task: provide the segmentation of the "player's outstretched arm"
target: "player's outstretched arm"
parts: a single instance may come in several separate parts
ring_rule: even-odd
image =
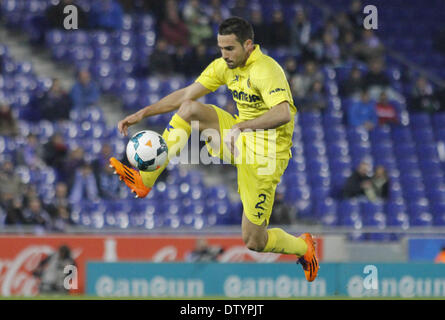
[[[211,92],[211,91],[198,82],[194,82],[194,83],[184,88],[175,91],[153,104],[145,107],[121,120],[118,124],[118,129],[121,134],[126,135],[128,134],[128,127],[137,123],[147,117],[170,112],[178,109],[182,103],[188,100],[195,100]]]
[[[233,126],[229,132],[224,138],[224,142],[228,147],[232,154],[236,156],[238,155],[238,151],[236,147],[235,142],[242,131],[248,130],[269,129],[273,129],[283,125],[287,123],[292,120],[292,115],[290,111],[289,104],[287,101],[284,101],[273,107],[268,111],[257,118],[237,123]]]
[[[290,110],[288,101],[284,101],[273,107],[268,111],[257,118],[238,123],[234,126],[241,131],[247,130],[268,129],[273,129],[281,126],[291,121],[292,116]]]

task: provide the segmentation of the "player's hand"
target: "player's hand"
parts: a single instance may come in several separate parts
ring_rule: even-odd
[[[230,152],[236,157],[239,155],[239,151],[237,147],[236,146],[236,142],[241,132],[236,125],[230,129],[229,133],[225,136],[223,142],[224,140],[225,145],[229,148]]]
[[[125,136],[129,135],[128,134],[128,127],[137,123],[142,120],[142,116],[140,114],[136,113],[133,114],[128,116],[122,120],[118,122],[118,129],[121,134]]]

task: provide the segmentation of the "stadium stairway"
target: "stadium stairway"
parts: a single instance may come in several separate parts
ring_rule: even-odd
[[[7,45],[9,51],[17,60],[30,62],[33,71],[37,76],[50,79],[57,78],[61,81],[63,87],[68,90],[72,87],[75,81],[75,69],[68,64],[56,63],[51,57],[47,49],[39,47],[37,48],[31,45],[27,34],[23,32],[12,31],[0,23],[0,43]],[[102,95],[99,104],[104,111],[105,119],[108,125],[115,125],[123,116],[122,109],[119,100],[110,95]]]

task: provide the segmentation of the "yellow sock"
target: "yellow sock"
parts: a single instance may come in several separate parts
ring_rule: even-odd
[[[268,236],[268,240],[263,252],[270,252],[286,254],[294,254],[299,256],[303,256],[307,250],[307,244],[302,238],[293,236],[287,233],[283,230],[279,228],[272,228],[267,230]]]
[[[167,127],[164,131],[162,135],[167,145],[168,149],[168,157],[166,161],[163,166],[156,170],[151,172],[146,172],[140,171],[141,176],[144,184],[148,187],[153,187],[157,179],[163,171],[167,166],[171,158],[178,155],[183,148],[186,144],[189,138],[191,131],[191,127],[189,123],[176,114],[172,118]]]

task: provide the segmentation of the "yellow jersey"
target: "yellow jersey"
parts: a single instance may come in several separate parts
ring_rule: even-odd
[[[274,150],[276,159],[287,159],[291,157],[292,137],[294,126],[294,116],[297,111],[294,104],[289,84],[282,68],[274,59],[262,53],[258,44],[254,49],[247,60],[244,66],[233,69],[230,69],[222,57],[214,60],[202,73],[195,81],[198,82],[211,91],[215,91],[222,85],[227,85],[237,106],[239,113],[239,121],[245,121],[257,118],[275,106],[285,101],[289,103],[292,117],[290,122],[275,129],[275,132],[270,132],[272,129],[261,131],[241,133],[246,142],[246,147],[256,150],[268,150],[271,143],[275,143]]]

